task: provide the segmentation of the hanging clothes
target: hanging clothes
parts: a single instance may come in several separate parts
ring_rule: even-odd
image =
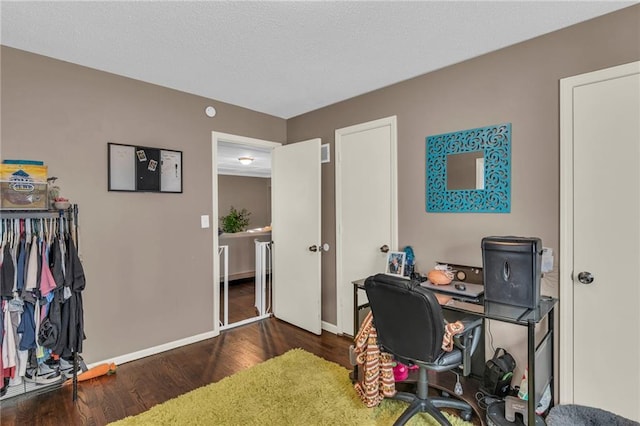
[[[66,243],[67,248],[65,284],[71,289],[72,293],[70,310],[68,348],[75,352],[82,352],[82,343],[84,339],[84,322],[82,293],[86,284],[84,270],[81,263],[73,240],[67,234]]]
[[[71,238],[67,237],[64,241],[64,246],[53,241],[51,254],[52,260],[51,268],[53,277],[57,285],[59,278],[63,278],[62,286],[56,289],[49,316],[53,324],[60,324],[60,332],[58,341],[53,349],[55,353],[67,358],[75,352],[82,352],[82,343],[85,337],[84,330],[82,293],[86,284],[84,271],[74,244]],[[58,323],[58,313],[54,310],[56,301],[60,309],[60,322]],[[62,252],[65,248],[64,264],[59,264],[62,260]]]
[[[63,269],[64,261],[58,238],[56,236],[53,240],[49,248],[49,267],[56,286],[53,292],[54,297],[49,306],[48,318],[53,326],[56,330],[57,337],[54,344],[50,346],[54,353],[60,354],[66,345],[66,333],[63,332],[64,328],[62,318],[62,307],[64,303],[64,287],[65,279]]]
[[[36,290],[38,283],[38,241],[36,236],[34,235],[31,240],[30,249],[28,255],[25,284],[25,291],[32,291]]]
[[[13,297],[13,289],[15,270],[13,260],[11,254],[11,249],[7,243],[3,248],[3,258],[0,274],[0,297],[3,299],[9,299]]]
[[[26,253],[26,243],[23,235],[21,235],[19,243],[17,247],[16,277],[16,283],[14,287],[14,291],[19,291],[21,292],[24,288],[24,276]]]
[[[58,372],[57,360],[61,357],[68,358],[82,351],[82,343],[85,337],[82,292],[86,285],[85,273],[76,248],[76,235],[71,235],[70,230],[77,232],[77,225],[74,218],[60,217],[39,218],[2,218],[0,224],[1,236],[0,245],[0,393],[6,382],[10,386],[20,385],[23,379],[39,384],[48,384],[57,377],[65,377]],[[55,365],[55,375],[47,376],[46,370]]]

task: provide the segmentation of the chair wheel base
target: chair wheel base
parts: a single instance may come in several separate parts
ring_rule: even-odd
[[[460,413],[460,417],[467,422],[470,421],[473,415],[473,412],[470,410],[465,410]]]

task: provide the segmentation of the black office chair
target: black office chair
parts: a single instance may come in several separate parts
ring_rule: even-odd
[[[454,342],[454,349],[450,352],[443,351],[441,347],[446,328],[441,307],[432,291],[420,286],[418,282],[383,274],[379,274],[365,279],[365,288],[372,312],[380,350],[392,354],[397,361],[419,367],[416,394],[405,392],[397,392],[394,398],[411,404],[396,421],[394,425],[403,425],[414,415],[421,412],[429,412],[440,424],[450,425],[449,420],[437,409],[446,407],[460,410],[462,419],[470,420],[472,413],[472,407],[463,401],[447,397],[428,397],[428,370],[439,372],[460,368],[464,360],[468,361],[478,345],[481,329],[482,319],[463,320],[465,328],[463,333],[456,335]]]

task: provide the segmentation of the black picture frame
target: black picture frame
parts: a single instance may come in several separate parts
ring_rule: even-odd
[[[127,192],[183,193],[182,177],[182,151],[136,145],[121,144],[108,142],[108,191]]]

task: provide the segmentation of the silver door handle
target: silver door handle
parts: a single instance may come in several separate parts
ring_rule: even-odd
[[[583,284],[591,284],[594,280],[594,276],[589,272],[585,271],[578,273],[578,281]]]
[[[385,253],[389,252],[389,246],[385,244],[386,245],[381,246],[380,249],[381,252]]]
[[[329,251],[330,247],[328,243],[324,243],[318,247],[318,250],[321,252],[327,252]]]

